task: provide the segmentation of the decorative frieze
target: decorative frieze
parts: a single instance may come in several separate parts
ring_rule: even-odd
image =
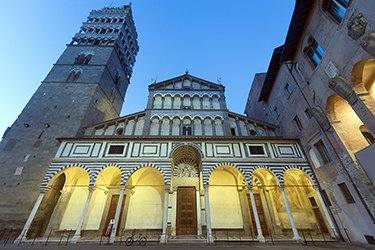
[[[364,17],[362,13],[354,13],[350,18],[347,24],[348,31],[348,35],[353,39],[356,40],[362,36],[365,32],[368,21],[366,17]]]

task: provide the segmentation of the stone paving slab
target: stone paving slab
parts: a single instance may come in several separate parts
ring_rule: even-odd
[[[282,250],[305,249],[332,249],[365,250],[375,249],[375,245],[339,243],[308,243],[307,245],[295,243],[277,243],[273,244],[269,243],[264,244],[256,243],[227,243],[205,244],[166,244],[150,243],[145,246],[133,245],[134,246],[118,245],[110,245],[76,244],[62,245],[50,244],[46,246],[44,245],[34,245],[24,244],[19,246],[15,245],[0,245],[0,250],[5,250],[9,249],[16,250],[16,249],[23,250],[47,250],[51,249],[58,250],[113,250],[118,250],[122,249],[133,250],[175,250],[186,250],[197,249],[202,250],[206,249],[210,250],[221,249],[245,249],[249,250],[256,249],[277,249]]]

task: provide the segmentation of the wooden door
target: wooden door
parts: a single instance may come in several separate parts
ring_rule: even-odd
[[[178,187],[177,194],[177,210],[176,227],[176,231],[177,235],[197,235],[197,223],[196,200],[196,192],[195,187]]]
[[[256,205],[258,215],[261,228],[262,232],[263,235],[267,235],[269,234],[268,231],[265,216],[263,208],[261,199],[260,194],[254,194],[254,198]],[[251,215],[252,224],[255,231],[257,232],[257,229],[255,221],[254,216],[252,205],[250,198],[250,196],[249,194],[247,195],[250,209]]]
[[[105,223],[105,227],[103,229],[103,236],[109,236],[107,231],[110,220],[115,218],[115,215],[119,198],[119,195],[112,195],[110,206],[108,212]],[[122,214],[124,206],[126,196],[124,195],[122,202],[119,219],[119,221],[117,225],[117,229],[116,234],[118,235],[121,222]]]
[[[314,213],[320,229],[322,233],[327,233],[329,232],[326,226],[325,222],[317,204],[314,198],[315,197],[310,197],[309,199],[312,206],[313,210]]]

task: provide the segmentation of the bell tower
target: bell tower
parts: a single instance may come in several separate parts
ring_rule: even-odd
[[[65,50],[54,65],[12,126],[6,131],[0,144],[0,215],[0,228],[21,228],[25,221],[32,207],[39,192],[39,186],[59,145],[57,138],[78,136],[82,135],[86,126],[118,117],[120,113],[126,91],[129,84],[138,49],[137,34],[132,17],[131,5],[126,5],[122,7],[112,7],[91,11],[88,17]]]

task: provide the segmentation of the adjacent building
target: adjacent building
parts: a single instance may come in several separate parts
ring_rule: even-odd
[[[273,124],[278,127],[277,132],[284,136],[298,138],[315,172],[331,212],[343,237],[347,240],[374,243],[375,221],[375,172],[374,167],[375,143],[375,99],[374,85],[375,73],[375,35],[374,31],[375,11],[375,1],[326,0],[322,1],[297,1],[287,36],[284,44],[274,50],[267,73],[263,73],[255,75],[246,106],[245,113],[250,117]]]

